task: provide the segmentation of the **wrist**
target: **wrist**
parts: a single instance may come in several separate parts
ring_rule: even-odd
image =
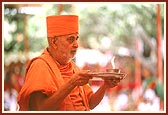
[[[73,87],[74,87],[78,86],[76,84],[76,79],[72,78],[69,80],[69,85]]]
[[[105,91],[106,90],[108,89],[108,85],[104,83],[103,83],[102,87]]]

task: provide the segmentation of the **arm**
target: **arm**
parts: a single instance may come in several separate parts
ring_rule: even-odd
[[[30,95],[30,101],[29,106],[31,110],[58,110],[61,104],[68,94],[77,86],[86,84],[91,77],[89,75],[88,78],[85,74],[85,72],[82,73],[78,73],[73,76],[74,77],[70,79],[70,80],[57,90],[54,94],[49,97],[44,94],[43,93],[39,91],[40,92],[35,92]]]
[[[72,83],[73,81],[71,80],[68,82],[56,91],[54,94],[49,97],[48,97],[43,93],[39,91],[37,92],[32,93],[30,96],[30,101],[29,106],[31,110],[39,110],[37,111],[44,110],[58,110],[61,104],[65,98],[75,87],[76,86]]]
[[[94,109],[101,101],[103,98],[106,91],[106,88],[104,84],[91,96],[89,103],[90,107],[90,109]]]
[[[104,84],[92,95],[89,101],[90,109],[92,109],[96,107],[101,101],[103,98],[105,93],[108,88],[112,88],[116,86],[117,86],[118,82],[120,82],[120,80],[118,81],[108,80],[104,80]]]

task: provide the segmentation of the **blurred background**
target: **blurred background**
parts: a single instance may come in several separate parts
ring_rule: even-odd
[[[110,112],[119,111],[146,111],[153,112],[151,111],[160,112],[165,111],[166,108],[165,103],[165,74],[165,45],[166,41],[165,36],[165,21],[166,4],[162,3],[122,3],[108,2],[96,3],[92,2],[88,3],[44,3],[14,3],[2,3],[2,14],[2,28],[3,56],[4,63],[3,68],[3,76],[2,84],[4,89],[2,95],[3,95],[2,110],[7,111],[16,111],[17,105],[16,101],[18,92],[19,92],[23,84],[25,69],[27,62],[34,57],[40,55],[45,47],[47,47],[46,26],[46,16],[52,15],[71,14],[79,15],[79,35],[80,37],[79,42],[80,46],[75,58],[76,64],[82,69],[88,69],[94,71],[104,71],[108,68],[112,68],[111,61],[112,57],[115,56],[115,67],[120,69],[122,73],[127,73],[127,77],[116,87],[108,90],[100,104],[94,109],[92,111]],[[94,78],[89,82],[94,91],[103,83],[102,79]]]

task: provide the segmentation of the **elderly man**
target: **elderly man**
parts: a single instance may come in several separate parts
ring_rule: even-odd
[[[50,16],[46,17],[47,27],[48,47],[46,48],[40,56],[33,59],[27,65],[25,77],[24,84],[18,96],[18,103],[21,111],[27,111],[31,110],[36,111],[41,111],[45,110],[52,111],[88,111],[92,109],[97,106],[102,99],[104,95],[106,90],[111,87],[115,87],[120,80],[114,83],[112,80],[104,80],[104,84],[94,93],[88,83],[88,82],[93,76],[89,74],[88,75],[89,71],[81,71],[77,66],[72,60],[76,53],[78,48],[78,37],[79,39],[78,30],[78,16],[74,15],[61,15],[57,16]]]

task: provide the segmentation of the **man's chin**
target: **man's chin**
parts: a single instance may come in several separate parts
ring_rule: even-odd
[[[76,52],[71,52],[71,57],[73,58],[76,54]]]
[[[75,57],[75,55],[70,58],[72,59],[76,58]]]
[[[74,59],[75,58],[75,54],[72,54],[71,57],[71,59]]]

